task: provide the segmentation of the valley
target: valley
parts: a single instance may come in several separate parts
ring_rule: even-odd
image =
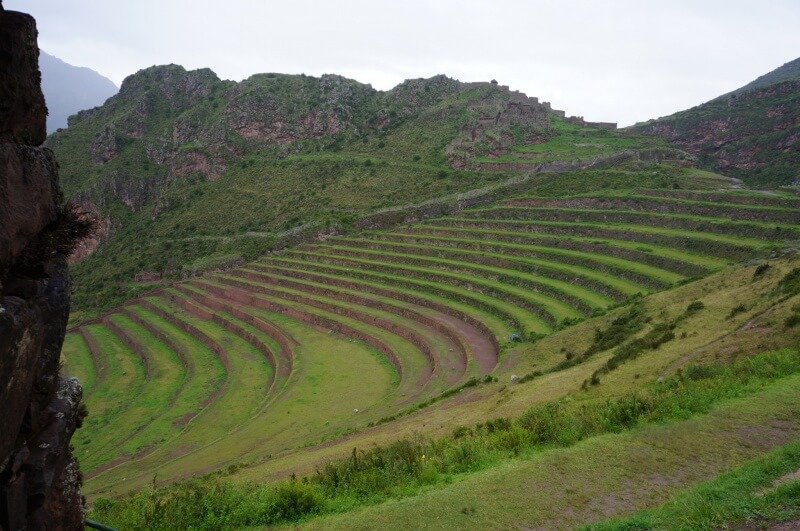
[[[136,72],[104,106],[80,113],[47,141],[61,162],[62,181],[75,206],[99,216],[101,231],[73,257],[73,308],[62,354],[64,372],[83,381],[88,418],[73,439],[93,517],[126,528],[208,528],[300,524],[325,528],[420,527],[572,527],[617,518],[659,518],[653,509],[739,468],[790,450],[798,425],[797,244],[800,239],[800,194],[770,173],[728,171],[695,145],[665,133],[660,121],[619,131],[614,124],[588,122],[497,83],[463,83],[443,76],[409,81],[383,93],[346,78],[259,74],[238,83],[220,80],[213,72],[167,65]],[[630,452],[641,461],[622,478],[612,472]],[[548,487],[556,474],[565,476],[557,488]],[[743,516],[726,512],[719,525]]]
[[[642,380],[666,376],[701,360],[737,359],[746,353],[729,342],[766,312],[786,313],[790,302],[772,300],[767,280],[747,285],[756,268],[734,264],[777,256],[799,236],[798,196],[760,193],[731,188],[732,182],[718,176],[709,189],[619,189],[576,195],[542,195],[542,184],[535,179],[500,201],[389,229],[368,230],[287,248],[245,265],[164,287],[69,332],[65,349],[66,370],[88,382],[87,403],[93,414],[74,440],[86,474],[86,493],[103,497],[145,488],[155,478],[159,485],[211,472],[237,482],[286,477],[286,473],[310,474],[329,459],[414,433],[443,434],[487,417],[518,416],[533,404],[569,398],[589,405],[622,395]],[[650,310],[629,339],[590,347],[591,331],[643,303]],[[619,351],[660,329],[665,314],[675,314],[667,337],[628,355]],[[138,396],[120,409],[98,410],[91,406],[110,403],[115,389]],[[760,334],[750,339],[760,351],[792,345],[791,334],[774,342]],[[772,283],[790,271],[792,260],[764,261]],[[590,182],[597,183],[617,172],[597,171]],[[681,184],[693,173],[673,171],[671,177]],[[692,303],[702,308],[697,315],[679,316]]]
[[[797,43],[798,6],[780,2],[745,11],[741,6],[676,5],[450,2],[395,4],[194,3],[61,3],[26,0],[24,14],[0,2],[0,530],[365,529],[787,530],[800,528],[800,59],[784,62]]]

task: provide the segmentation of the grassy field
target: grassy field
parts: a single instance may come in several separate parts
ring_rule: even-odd
[[[162,288],[69,331],[63,354],[66,372],[85,378],[89,418],[74,440],[86,478],[85,490],[102,519],[138,528],[125,512],[143,501],[101,501],[158,485],[166,497],[182,488],[238,489],[244,484],[269,507],[275,481],[292,496],[311,496],[316,504],[291,516],[254,518],[247,508],[219,508],[239,513],[243,520],[204,520],[196,526],[304,521],[316,513],[345,513],[308,522],[321,526],[360,527],[374,521],[426,521],[428,504],[447,508],[438,517],[466,526],[553,525],[557,514],[571,514],[554,490],[537,502],[536,520],[518,510],[531,505],[512,492],[537,492],[514,481],[547,481],[539,461],[571,463],[570,480],[605,470],[605,461],[590,470],[579,470],[584,458],[610,443],[609,468],[628,451],[642,451],[648,467],[657,442],[689,429],[705,434],[692,444],[729,444],[722,432],[748,419],[767,419],[790,405],[785,395],[797,386],[791,347],[798,333],[796,259],[775,257],[796,234],[790,199],[721,191],[641,190],[561,196],[523,195],[453,216],[326,239],[270,254],[254,262]],[[337,464],[354,449],[396,448],[403,440],[443,465],[435,472],[390,474],[391,482],[372,491],[304,490],[286,479],[293,474],[315,480],[315,471]],[[644,406],[618,422],[587,421],[585,430],[538,442],[529,440],[523,419],[602,413],[608,404],[640,399],[645,392]],[[641,497],[599,514],[614,517],[668,501],[668,497],[760,455],[757,449],[711,463],[654,496],[645,488]],[[757,380],[740,382],[724,371],[758,352],[784,368]],[[622,476],[603,486],[594,474],[572,501],[574,515],[563,522],[586,523],[591,489],[617,488]],[[681,381],[683,368],[712,366],[714,378],[691,380],[685,399],[671,395]],[[666,211],[636,210],[629,202],[655,200],[670,206]],[[760,219],[737,219],[731,209],[744,201]],[[751,394],[765,405],[758,418],[744,397]],[[647,409],[662,400],[678,400],[678,409]],[[599,210],[580,208],[584,201],[612,202]],[[722,385],[711,397],[702,394],[704,382]],[[459,452],[467,452],[463,467],[449,465]],[[507,484],[488,487],[502,473],[511,475]],[[179,487],[167,486],[196,476],[207,478]],[[508,208],[515,200],[546,203]],[[465,497],[464,489],[476,489],[487,496]],[[475,448],[461,447],[460,429]],[[698,200],[708,208],[697,216]],[[607,222],[590,217],[601,211]],[[419,514],[402,513],[419,505]]]

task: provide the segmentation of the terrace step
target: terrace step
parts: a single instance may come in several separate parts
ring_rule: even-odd
[[[742,205],[758,205],[787,208],[800,209],[800,200],[792,197],[780,195],[770,191],[761,192],[755,191],[742,192],[738,191],[723,192],[719,191],[695,190],[668,190],[646,189],[636,189],[636,193],[644,196],[674,198],[702,201],[709,201]]]
[[[220,362],[216,354],[201,343],[193,344],[197,340],[174,326],[169,330],[164,327],[172,326],[167,320],[157,325],[152,320],[161,318],[139,305],[131,305],[123,308],[121,312],[164,344],[177,355],[185,371],[185,377],[182,389],[189,393],[196,393],[196,389],[216,388],[217,390],[205,396],[199,396],[195,401],[194,407],[173,421],[176,427],[182,428],[189,424],[194,418],[218,399],[225,373],[215,380],[211,375],[207,367],[200,369],[200,364],[204,365],[208,362],[205,358],[217,360],[224,371],[224,365]]]
[[[452,260],[468,260],[472,263],[492,267],[516,271],[542,278],[544,283],[554,289],[579,286],[585,290],[582,295],[593,300],[595,306],[588,306],[588,311],[624,300],[628,295],[647,290],[642,286],[622,281],[615,277],[585,267],[545,260],[525,258],[502,252],[514,248],[501,248],[489,249],[485,247],[476,249],[470,247],[471,243],[467,243],[443,238],[412,238],[405,235],[391,235],[359,240],[345,239],[336,239],[353,245],[366,246],[371,249],[394,249],[414,252],[408,254]],[[589,305],[585,300],[581,305]]]
[[[770,223],[757,221],[735,221],[721,218],[679,214],[665,214],[647,211],[610,210],[521,206],[506,206],[487,209],[478,209],[462,212],[462,217],[475,217],[509,219],[518,219],[542,222],[577,222],[622,225],[641,232],[646,230],[700,239],[722,242],[751,249],[758,249],[769,245],[775,239],[792,239],[800,237],[800,227],[789,224]]]
[[[490,221],[467,218],[446,218],[434,224],[417,225],[403,232],[391,234],[413,237],[417,235],[435,237],[443,240],[470,241],[484,245],[488,243],[508,243],[525,245],[525,249],[514,246],[501,246],[505,253],[513,249],[531,251],[550,259],[560,258],[589,268],[608,267],[610,275],[624,274],[642,269],[641,265],[651,266],[650,274],[643,277],[645,286],[654,278],[661,278],[664,271],[684,277],[699,276],[728,265],[727,261],[668,247],[648,245],[644,251],[642,244],[637,241],[569,235],[562,233],[557,236],[548,234],[542,230],[535,232],[526,231],[524,220],[516,223],[521,230],[510,230],[514,228],[514,222]]]
[[[270,264],[297,266],[307,270],[327,273],[331,271],[341,272],[354,278],[362,279],[377,280],[393,287],[402,287],[420,295],[431,294],[475,307],[492,314],[503,320],[512,331],[522,331],[526,333],[541,333],[550,329],[540,318],[521,308],[507,304],[503,301],[455,286],[440,284],[395,274],[391,274],[368,270],[355,267],[345,261],[341,264],[290,257],[281,255],[262,259],[261,263]]]
[[[770,245],[763,241],[756,242],[736,241],[730,237],[720,238],[714,234],[702,231],[701,227],[696,227],[692,230],[682,230],[636,224],[573,220],[569,221],[560,221],[542,220],[527,215],[523,212],[510,212],[511,218],[505,217],[501,213],[492,217],[468,219],[467,223],[479,223],[481,227],[508,230],[512,228],[521,232],[537,233],[553,236],[561,235],[568,237],[576,235],[589,238],[625,240],[646,245],[656,245],[685,250],[692,253],[703,254],[730,262],[750,258]]]
[[[265,394],[269,395],[273,390],[275,384],[277,369],[276,358],[271,348],[252,333],[231,319],[220,313],[214,307],[208,307],[194,298],[194,292],[179,285],[165,292],[175,299],[171,299],[178,304],[185,310],[204,320],[212,321],[224,329],[245,341],[262,355],[272,369],[265,387]],[[184,298],[188,296],[191,300]]]
[[[493,352],[495,357],[500,347],[494,332],[484,321],[491,321],[495,318],[488,314],[483,313],[475,315],[418,294],[401,290],[396,287],[391,288],[387,285],[363,280],[356,277],[349,277],[345,275],[298,269],[290,267],[264,263],[253,263],[248,266],[256,270],[283,276],[346,289],[363,293],[371,293],[386,298],[404,302],[411,305],[421,312],[426,311],[432,312],[434,316],[444,316],[461,324],[473,327],[490,345],[486,348],[475,348],[481,352]]]
[[[394,300],[365,296],[363,292],[351,291],[309,281],[304,281],[274,273],[269,274],[262,270],[243,268],[234,273],[257,281],[263,284],[272,284],[306,292],[312,295],[319,295],[338,300],[343,302],[381,310],[421,324],[427,328],[436,330],[448,338],[452,343],[460,358],[460,363],[466,371],[474,347],[461,332],[465,327],[453,326],[452,322],[436,316],[430,316],[407,304],[399,304]],[[492,355],[491,352],[474,354],[479,358]],[[473,335],[479,332],[466,325],[471,330]]]
[[[525,207],[600,210],[621,210],[665,214],[686,214],[695,217],[710,217],[731,220],[742,220],[792,224],[800,224],[800,213],[795,209],[747,204],[735,204],[696,200],[689,200],[672,197],[624,196],[598,196],[589,195],[564,198],[556,198],[527,197],[508,200],[503,204],[514,207]]]
[[[549,333],[557,324],[559,318],[564,318],[564,313],[572,318],[579,318],[581,313],[565,305],[560,305],[561,315],[551,307],[544,306],[542,302],[552,302],[552,298],[530,293],[525,290],[496,281],[470,275],[463,275],[450,271],[427,267],[419,267],[406,263],[394,263],[389,261],[376,259],[376,253],[364,253],[360,255],[356,252],[337,252],[327,249],[321,251],[300,249],[292,249],[288,254],[309,260],[355,267],[362,267],[371,271],[387,273],[410,279],[418,279],[434,284],[458,288],[468,292],[478,293],[490,298],[505,301],[539,318],[539,327],[536,333]]]
[[[439,333],[434,329],[428,329],[421,323],[405,323],[400,320],[394,321],[364,307],[356,307],[351,304],[342,304],[334,300],[305,295],[301,292],[294,292],[278,287],[269,287],[263,283],[259,273],[251,274],[244,271],[235,271],[230,275],[214,277],[216,280],[274,298],[283,301],[290,301],[308,308],[314,308],[332,315],[344,316],[383,330],[412,344],[423,356],[427,363],[421,374],[424,382],[418,385],[426,386],[439,376],[445,377],[440,366],[440,356],[436,355],[435,336]]]
[[[334,331],[343,335],[363,342],[380,352],[393,367],[402,383],[406,376],[401,361],[388,344],[372,335],[322,315],[317,315],[297,309],[288,305],[276,303],[270,300],[252,295],[249,291],[249,286],[243,282],[228,282],[223,285],[218,285],[206,280],[200,280],[193,282],[197,287],[217,296],[238,304],[281,314],[312,326]]]

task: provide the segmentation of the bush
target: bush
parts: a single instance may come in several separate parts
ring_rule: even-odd
[[[684,315],[689,316],[695,314],[705,308],[704,302],[698,301],[693,301],[686,309]]]
[[[733,308],[731,310],[727,316],[726,315],[726,319],[731,319],[737,315],[746,311],[747,309],[744,304],[740,304]]]
[[[308,484],[293,480],[278,487],[276,491],[276,498],[274,504],[274,512],[277,520],[292,521],[308,515],[314,514],[320,511],[324,506],[324,500],[322,494],[319,489]]]
[[[640,303],[634,303],[631,307],[628,312],[613,320],[605,330],[596,330],[593,342],[584,354],[585,358],[595,353],[602,352],[619,345],[632,335],[641,330],[644,324],[644,312]]]
[[[756,280],[765,274],[770,267],[771,266],[767,263],[763,263],[756,267],[754,271],[753,278],[753,280]]]
[[[778,284],[777,288],[780,293],[787,296],[793,296],[800,293],[800,267],[794,269],[785,275]]]

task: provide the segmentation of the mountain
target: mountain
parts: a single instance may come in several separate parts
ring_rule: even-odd
[[[119,90],[113,82],[89,68],[73,66],[40,50],[39,65],[42,76],[42,87],[48,109],[47,130],[48,134],[58,129],[67,127],[68,117],[82,110],[87,109],[100,105],[108,98],[115,94]]]
[[[442,75],[406,81],[386,92],[338,75],[309,76],[268,73],[255,75],[239,83],[221,80],[209,69],[188,71],[176,64],[147,68],[125,79],[118,93],[101,106],[71,116],[69,128],[52,134],[47,142],[59,159],[63,187],[74,202],[103,215],[105,232],[99,241],[88,242],[76,258],[74,308],[99,310],[152,287],[152,282],[194,275],[197,271],[245,261],[305,234],[343,232],[369,213],[483,187],[544,165],[559,166],[559,160],[572,161],[564,167],[579,167],[581,157],[594,161],[596,157],[626,149],[663,144],[659,141],[612,130],[615,124],[591,124],[495,82],[463,83]]]
[[[740,179],[749,185],[759,187],[775,187],[800,182],[800,57],[736,90],[693,108],[662,118],[633,126],[631,130],[643,134],[659,136],[698,156],[701,164],[709,168]]]
[[[797,58],[768,73],[761,76],[755,80],[734,91],[729,94],[739,94],[783,82],[800,80],[800,58]]]

